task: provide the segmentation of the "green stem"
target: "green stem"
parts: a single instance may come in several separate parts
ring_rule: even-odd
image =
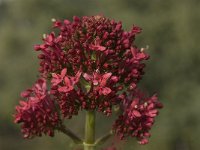
[[[74,143],[78,144],[82,144],[83,142],[84,141],[69,129],[63,125],[59,128],[57,129],[62,132],[72,139],[74,142]]]
[[[93,111],[87,111],[86,114],[85,130],[85,137],[84,146],[84,150],[94,150],[95,148],[95,112]]]
[[[100,145],[106,142],[113,134],[112,129],[110,132],[101,137],[96,140],[95,145]]]

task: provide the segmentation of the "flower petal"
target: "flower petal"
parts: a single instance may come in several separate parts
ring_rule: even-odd
[[[90,81],[92,80],[92,76],[86,73],[84,73],[83,76],[85,79],[85,80]]]
[[[106,87],[102,89],[102,94],[104,95],[108,95],[111,91],[111,89],[107,87]]]
[[[64,68],[61,72],[61,77],[64,78],[67,72],[67,68]]]

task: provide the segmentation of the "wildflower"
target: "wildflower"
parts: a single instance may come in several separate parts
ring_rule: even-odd
[[[46,85],[46,81],[43,79],[39,79],[31,89],[29,89],[21,94],[23,99],[24,98],[26,99],[26,101],[21,100],[19,106],[16,106],[15,123],[22,123],[22,134],[23,132],[25,138],[31,138],[35,136],[41,136],[44,132],[44,134],[48,134],[49,136],[53,136],[54,134],[54,129],[60,125],[60,121],[59,118],[55,105],[53,101],[50,97],[47,92]]]
[[[73,21],[66,20],[62,21],[53,19],[53,28],[58,31],[43,35],[43,43],[33,47],[38,53],[38,58],[40,62],[39,74],[40,78],[33,87],[21,93],[21,97],[25,100],[20,101],[20,105],[16,106],[15,123],[22,123],[22,130],[24,137],[29,138],[46,134],[53,136],[55,130],[61,126],[66,118],[69,119],[78,114],[80,110],[93,111],[98,111],[108,116],[112,114],[113,107],[123,107],[123,112],[112,127],[116,134],[123,138],[130,136],[136,137],[141,144],[146,144],[150,135],[149,131],[154,122],[154,118],[158,115],[158,110],[161,106],[157,99],[157,96],[147,97],[137,90],[137,85],[144,75],[145,61],[150,58],[145,52],[137,47],[134,42],[136,35],[140,33],[141,29],[137,26],[133,26],[130,31],[124,31],[121,23],[99,15],[89,17],[85,16],[81,18],[77,17],[73,17]],[[49,83],[50,88],[47,91],[47,83]]]
[[[137,90],[135,90],[131,95],[128,99],[127,97],[125,104],[124,102],[123,114],[119,116],[114,125],[113,126],[114,131],[115,129],[116,134],[120,136],[121,140],[129,136],[136,137],[138,140],[140,144],[147,144],[148,142],[148,137],[150,137],[150,133],[149,132],[151,128],[154,123],[155,118],[158,114],[158,108],[162,108],[162,104],[158,101],[158,99],[156,95],[154,95],[150,97],[146,97],[141,91]]]

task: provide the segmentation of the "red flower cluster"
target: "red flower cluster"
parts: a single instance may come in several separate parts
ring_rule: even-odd
[[[78,91],[74,88],[77,88],[78,90],[77,84],[80,78],[81,74],[81,73],[79,70],[75,76],[68,76],[67,74],[67,70],[65,67],[61,72],[61,74],[52,73],[51,86],[51,93],[54,97],[55,101],[56,100],[60,107],[61,112],[63,115],[63,117],[71,118],[73,114],[74,115],[77,115],[80,105],[80,99],[81,95],[80,90]]]
[[[21,97],[25,98],[28,100],[26,101],[20,101],[20,105],[15,107],[17,112],[15,115],[15,123],[23,123],[22,126],[22,134],[23,132],[25,138],[31,138],[35,136],[41,136],[43,132],[44,133],[50,135],[48,136],[53,136],[54,134],[54,129],[59,126],[60,126],[60,122],[58,113],[57,113],[55,105],[53,100],[52,100],[47,92],[46,85],[46,81],[43,79],[39,79],[33,87],[21,93]]]
[[[136,90],[131,93],[131,95],[124,102],[123,110],[123,114],[119,116],[119,117],[116,121],[113,127],[117,135],[122,139],[128,136],[136,137],[139,141],[140,144],[145,144],[149,143],[147,138],[151,136],[150,135],[149,131],[151,128],[154,122],[155,118],[158,114],[158,108],[162,108],[162,104],[158,101],[156,94],[151,97],[146,97],[141,91],[137,90]]]
[[[74,17],[72,22],[68,20],[60,21],[54,21],[54,27],[58,34],[53,32],[43,38],[44,43],[40,45],[35,45],[35,50],[41,53],[37,56],[40,60],[40,67],[39,69],[41,78],[32,89],[25,92],[22,96],[27,99],[22,105],[17,107],[16,120],[17,123],[23,122],[22,131],[29,137],[36,135],[41,135],[42,132],[46,133],[49,132],[53,133],[53,129],[57,127],[64,118],[70,118],[74,115],[77,115],[79,110],[83,109],[88,110],[95,110],[102,112],[106,115],[111,115],[113,106],[126,103],[127,107],[124,109],[124,113],[115,124],[117,134],[121,136],[133,135],[142,140],[149,129],[146,126],[153,117],[148,115],[156,111],[157,105],[154,97],[142,100],[136,95],[132,95],[132,100],[136,96],[138,101],[134,100],[138,108],[134,110],[132,104],[130,107],[127,100],[130,91],[134,91],[138,82],[144,73],[143,70],[145,66],[144,61],[150,57],[134,45],[134,41],[136,34],[140,33],[141,29],[134,25],[129,32],[122,30],[122,23],[111,20],[101,16],[93,16],[91,17],[81,17],[83,18]],[[45,80],[50,80],[50,91],[47,93]],[[124,129],[126,125],[131,129]],[[147,105],[142,109],[143,104]]]

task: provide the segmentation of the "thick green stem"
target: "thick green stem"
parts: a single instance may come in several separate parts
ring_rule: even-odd
[[[84,150],[94,150],[95,148],[95,112],[93,111],[87,111],[86,114],[85,129],[85,137],[84,146]]]

